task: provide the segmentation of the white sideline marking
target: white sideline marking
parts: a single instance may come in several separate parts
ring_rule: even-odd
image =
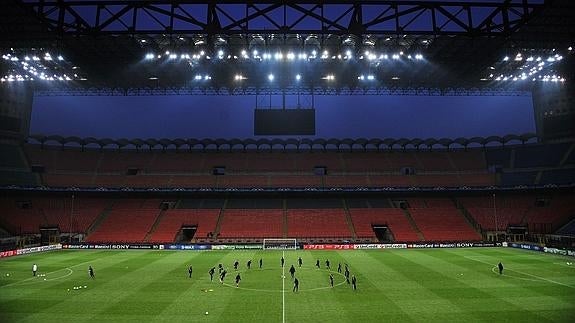
[[[282,266],[282,322],[285,323],[285,266]],[[285,251],[282,251],[282,258],[285,259]]]
[[[556,284],[575,289],[575,287],[573,286],[542,277],[524,272],[512,269],[509,269],[505,268],[506,271],[510,271],[514,272],[528,276],[541,280]],[[474,261],[490,265],[494,265],[493,264],[488,262],[476,259],[472,257],[466,256],[464,257]]]

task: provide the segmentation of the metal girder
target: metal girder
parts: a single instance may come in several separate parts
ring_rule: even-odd
[[[546,5],[546,0],[507,0],[499,2],[399,1],[369,0],[353,1],[349,0],[281,1],[192,0],[176,1],[157,0],[143,1],[110,0],[98,1],[34,0],[20,0],[20,5],[35,13],[38,20],[57,37],[88,35],[94,36],[130,34],[157,35],[243,35],[247,34],[356,35],[463,35],[472,37],[509,35],[524,25],[531,16]]]
[[[213,88],[191,87],[166,87],[144,88],[67,88],[57,89],[55,88],[44,90],[35,89],[34,96],[126,96],[191,95],[298,95],[339,95],[343,96],[354,95],[396,95],[419,96],[530,96],[531,92],[525,90],[498,88],[436,88],[420,87],[416,88],[394,87],[360,88],[346,88],[342,89],[326,88],[289,88],[285,89],[271,88]]]

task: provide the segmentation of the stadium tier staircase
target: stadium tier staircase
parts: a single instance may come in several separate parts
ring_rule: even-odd
[[[375,225],[387,226],[392,235],[394,241],[408,242],[417,241],[421,241],[419,236],[401,209],[397,208],[385,207],[387,208],[350,208],[349,211],[350,216],[354,224],[355,231],[358,239],[363,240],[368,239],[374,241],[378,240],[373,227]]]
[[[155,220],[150,229],[146,235],[144,239],[144,242],[148,242],[151,240],[150,239],[158,227],[160,222],[161,222],[165,214],[165,210],[161,209],[158,215]]]
[[[347,221],[348,228],[351,233],[352,239],[357,239],[357,236],[353,222],[345,199],[342,199],[342,203],[345,215],[346,223]]]
[[[225,210],[228,200],[226,199],[223,204],[223,205],[220,209],[218,217],[215,228],[213,232],[215,237],[218,237],[221,229],[221,223],[222,223],[225,211]]]
[[[282,202],[282,238],[288,238],[288,231],[289,229],[288,224],[287,209],[286,204],[287,204],[285,199],[283,199]]]
[[[425,241],[425,237],[423,233],[418,227],[416,223],[410,213],[407,209],[402,209],[402,211],[405,216],[410,224],[412,229],[416,232],[417,236],[420,241]]]
[[[461,214],[466,220],[475,230],[477,233],[482,234],[481,229],[481,227],[465,207],[465,206],[460,203],[459,202],[456,198],[452,198],[452,200],[455,206]]]
[[[87,229],[86,231],[86,235],[88,235],[95,231],[100,225],[107,217],[114,206],[114,201],[111,201],[102,211],[98,216],[90,225]]]
[[[563,166],[567,164],[571,155],[571,154],[575,154],[575,143],[572,143],[566,151],[563,157],[560,162],[560,165],[558,166]]]

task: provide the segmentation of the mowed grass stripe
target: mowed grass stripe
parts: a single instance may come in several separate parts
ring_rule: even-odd
[[[437,295],[433,287],[429,285],[426,276],[429,271],[423,266],[415,265],[406,260],[401,256],[401,252],[386,250],[371,252],[366,251],[366,255],[376,262],[367,271],[371,272],[370,276],[376,277],[380,289],[415,321],[420,321],[422,316],[431,314],[434,316],[449,312],[451,315],[462,314],[464,310],[448,298]],[[377,274],[376,269],[377,267],[382,272]]]
[[[392,255],[396,256],[396,263],[402,267],[421,268],[420,277],[411,276],[411,279],[418,281],[420,285],[428,290],[438,298],[445,300],[458,307],[459,309],[458,313],[453,313],[453,317],[459,320],[476,320],[482,317],[476,313],[478,307],[483,308],[487,311],[492,312],[501,312],[502,315],[507,315],[514,311],[518,313],[525,310],[521,305],[506,299],[498,297],[497,293],[490,290],[484,290],[472,286],[466,283],[465,275],[457,277],[457,273],[463,268],[456,268],[452,265],[428,254],[436,254],[440,256],[445,256],[445,251],[438,249],[436,250],[403,252],[399,251],[393,253]],[[534,312],[530,316],[536,319],[544,319]],[[474,277],[479,277],[479,273],[477,271],[469,273]],[[445,313],[438,312],[438,317],[443,317]],[[493,275],[492,279],[499,278]],[[516,319],[513,316],[508,319]]]
[[[122,293],[129,291],[130,287],[122,288],[126,281],[130,281],[132,276],[130,274],[137,270],[137,266],[123,270],[125,263],[144,265],[150,261],[159,261],[162,257],[150,256],[153,254],[144,252],[108,251],[107,253],[103,253],[101,258],[93,260],[93,265],[96,271],[96,280],[91,280],[88,276],[87,265],[82,266],[82,270],[75,271],[73,275],[66,281],[55,284],[51,286],[51,292],[62,297],[63,294],[69,298],[65,302],[61,302],[45,309],[41,315],[33,315],[27,318],[31,321],[40,321],[50,314],[57,316],[66,313],[75,315],[75,319],[88,320],[96,311],[103,310],[121,298]],[[88,286],[88,289],[73,290],[73,286]],[[124,283],[120,283],[125,276]],[[151,259],[141,259],[143,258],[153,258]],[[114,294],[114,298],[109,296]]]
[[[357,291],[352,291],[352,286],[346,283],[344,289],[340,289],[336,295],[339,299],[350,321],[358,320],[369,321],[396,321],[407,322],[414,321],[410,314],[401,307],[398,299],[389,294],[389,288],[387,285],[387,278],[383,278],[384,269],[379,261],[373,257],[378,253],[362,251],[345,250],[336,252],[342,259],[342,266],[345,271],[345,263],[349,263],[350,277],[356,275],[358,287]]]
[[[122,251],[60,251],[0,260],[0,274],[10,269],[14,274],[0,280],[15,284],[0,286],[0,322],[59,322],[63,321],[86,322],[282,322],[280,251]],[[308,250],[286,251],[286,270],[294,263],[301,282],[300,293],[291,293],[292,281],[288,273],[286,280],[286,322],[410,322],[467,321],[540,321],[571,322],[575,307],[573,289],[542,281],[521,280],[498,275],[490,271],[491,263],[496,264],[502,256],[507,269],[519,267],[523,271],[567,283],[575,283],[575,269],[563,263],[565,258],[508,249],[451,249],[447,250],[400,250],[334,251]],[[74,269],[74,273],[60,280],[25,282],[31,275],[31,260],[39,263],[40,267],[67,266]],[[338,263],[349,263],[351,272],[358,278],[358,291],[354,292],[348,284],[329,288],[329,271],[325,269],[325,259],[330,259],[332,271],[336,272]],[[228,270],[227,285],[209,281],[208,269],[221,262]],[[235,272],[232,266],[237,258],[243,279],[239,289],[234,287]],[[96,270],[96,281],[89,280],[87,265],[92,264]],[[76,285],[88,285],[87,289],[67,293],[66,289]],[[187,278],[187,268],[192,263],[195,277]],[[304,261],[304,268],[297,267],[297,258],[300,254]],[[260,256],[265,261],[263,270],[257,269]],[[246,269],[247,259],[253,259],[251,271]],[[320,259],[321,270],[315,269],[315,260]],[[334,273],[336,284],[344,278]],[[488,264],[472,261],[473,257],[484,260]]]

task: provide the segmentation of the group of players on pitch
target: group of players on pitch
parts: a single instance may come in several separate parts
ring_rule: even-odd
[[[347,284],[351,285],[353,290],[357,290],[357,280],[354,274],[352,275],[350,280],[350,272],[347,264],[344,264],[345,270],[343,273],[346,279]],[[299,279],[295,276],[296,270],[293,264],[292,264],[289,270],[294,285],[292,291],[296,293],[299,289]],[[219,281],[222,285],[227,274],[227,271],[221,263],[218,266]],[[333,289],[334,285],[334,279],[332,271],[331,273],[330,260],[325,260],[325,267],[330,271],[329,275],[330,285]],[[208,273],[212,282],[217,267],[212,267],[208,272]],[[240,273],[237,273],[235,279],[236,287],[238,288],[241,281],[241,277]],[[193,269],[191,264],[188,269],[189,278],[192,278]],[[237,271],[239,266],[239,262],[237,259],[233,265],[234,270]],[[248,260],[246,264],[247,270],[251,269],[252,260]],[[341,263],[338,263],[337,273],[342,274],[342,267]],[[298,257],[298,267],[302,267],[303,261],[301,257]],[[285,260],[283,255],[280,260],[282,269],[285,265]],[[259,268],[262,269],[263,265],[263,259],[259,258]],[[315,265],[317,269],[321,269],[319,258]],[[281,277],[285,279],[285,276]]]

